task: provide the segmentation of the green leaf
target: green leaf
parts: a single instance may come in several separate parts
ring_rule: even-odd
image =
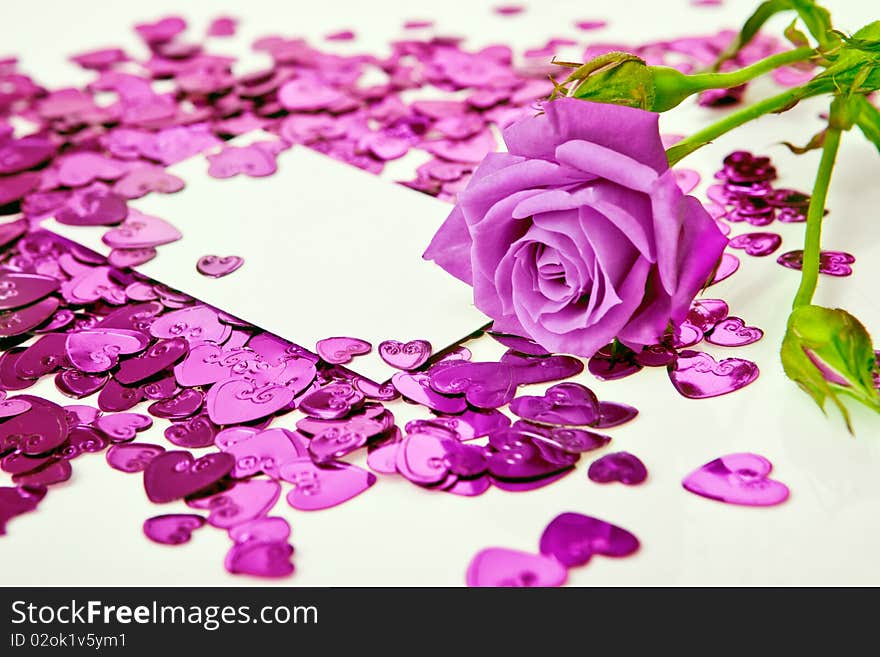
[[[792,9],[791,0],[765,0],[746,21],[738,34],[725,50],[720,55],[713,66],[713,70],[718,70],[722,63],[734,57],[753,39],[764,24],[775,14]]]
[[[873,379],[877,364],[870,336],[864,326],[853,316],[841,309],[832,309],[806,304],[794,309],[789,318],[787,330],[781,347],[781,358],[785,373],[810,395],[823,410],[829,397],[843,415],[848,428],[852,432],[849,414],[841,399],[842,395],[848,396],[880,413],[880,396],[874,387]]]
[[[796,27],[797,19],[795,19],[784,31],[785,36],[791,44],[797,48],[800,47],[809,46],[809,42],[806,36]]]
[[[818,43],[824,48],[832,47],[839,39],[832,33],[832,25],[830,13],[827,9],[819,5],[813,0],[790,0],[791,5],[797,12],[799,16]]]
[[[867,139],[873,143],[880,152],[880,110],[871,103],[865,96],[857,95],[849,99],[849,103],[855,116],[855,122],[859,127]]]
[[[569,93],[571,97],[598,102],[622,105],[643,109],[652,109],[654,102],[654,89],[653,74],[643,59],[629,53],[615,52],[600,56],[576,69],[561,86],[576,83]]]
[[[826,131],[824,129],[817,133],[803,146],[799,146],[787,141],[780,142],[785,146],[795,155],[801,155],[813,150],[815,150],[823,147],[825,139]]]

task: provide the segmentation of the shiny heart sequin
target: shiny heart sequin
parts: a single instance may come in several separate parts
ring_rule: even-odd
[[[66,344],[66,352],[71,363],[81,371],[91,373],[104,372],[116,366],[120,355],[137,353],[146,348],[150,341],[141,332],[120,329],[99,328],[68,334]]]
[[[357,338],[347,337],[331,337],[317,341],[316,350],[318,354],[325,362],[333,364],[345,364],[351,361],[353,357],[369,353],[372,349],[372,345],[368,342]]]
[[[386,340],[379,344],[378,351],[380,356],[388,365],[401,370],[414,370],[426,363],[432,352],[432,345],[426,340],[414,340],[404,343],[394,340]]]
[[[208,497],[192,499],[186,503],[191,507],[209,511],[207,522],[213,526],[228,529],[242,523],[250,521],[269,512],[280,497],[281,487],[277,482],[256,479],[236,483],[229,489]]]
[[[234,458],[230,455],[221,452],[207,455],[195,460],[189,452],[181,451],[171,451],[154,456],[144,471],[144,488],[149,499],[156,503],[165,503],[186,497],[208,488],[227,475],[234,466]]]
[[[112,229],[102,236],[102,241],[112,248],[124,249],[145,248],[154,247],[180,240],[182,235],[176,228],[165,220],[130,209],[127,219],[117,228]]]
[[[599,416],[599,401],[593,392],[581,384],[573,383],[562,383],[549,388],[543,397],[526,396],[513,399],[510,406],[512,412],[522,418],[539,424],[562,425],[589,425],[595,423]]]
[[[751,453],[737,453],[718,458],[706,464],[685,477],[681,485],[690,492],[719,501],[731,504],[751,506],[770,506],[782,503],[789,498],[789,488],[784,484],[769,477],[773,467],[770,461],[762,456]]]
[[[565,566],[555,559],[541,555],[503,548],[488,548],[479,552],[469,564],[465,578],[468,587],[551,587],[560,586],[566,582],[568,574]]]
[[[852,268],[849,266],[855,262],[855,257],[848,253],[836,251],[821,251],[820,257],[819,273],[839,277],[845,277],[852,274]],[[782,254],[777,260],[778,263],[788,268],[797,270],[801,270],[803,266],[803,250],[796,250]]]
[[[164,452],[165,448],[161,446],[143,443],[125,443],[112,445],[106,454],[107,463],[116,470],[128,473],[143,472],[153,459]]]
[[[263,472],[274,478],[280,478],[280,467],[289,462],[308,455],[302,437],[283,428],[271,428],[244,436],[232,443],[224,445],[221,449],[235,457],[235,466],[231,475],[236,478],[245,478]]]
[[[55,278],[34,274],[3,272],[0,275],[0,310],[7,310],[27,306],[41,299],[58,290],[59,282]]]
[[[280,469],[280,478],[293,485],[286,498],[289,505],[295,509],[306,511],[325,509],[345,502],[364,492],[376,482],[376,476],[356,466],[343,463],[328,464],[320,467],[307,458],[301,458],[284,464]]]
[[[122,442],[133,440],[137,432],[142,431],[152,426],[152,419],[148,416],[135,413],[115,413],[100,416],[95,423],[96,427],[113,442]]]
[[[177,545],[189,542],[193,532],[206,524],[203,517],[193,514],[168,514],[150,518],[145,521],[143,527],[144,534],[151,540],[158,543],[169,545]]]
[[[282,541],[272,541],[264,542],[255,540],[235,544],[228,552],[225,561],[225,567],[230,573],[273,578],[287,577],[293,573],[294,567],[290,560],[294,551],[293,547]]]
[[[637,538],[629,531],[593,517],[571,512],[561,514],[548,524],[540,539],[540,553],[553,557],[566,567],[580,566],[586,564],[594,554],[613,557],[626,557],[638,550],[640,544]]]
[[[287,387],[275,384],[257,385],[252,381],[236,378],[229,378],[212,386],[204,400],[210,419],[218,425],[241,423],[265,417],[287,406],[293,399],[295,392]]]
[[[749,255],[761,257],[769,255],[776,251],[782,243],[782,237],[776,233],[759,232],[755,233],[749,233],[737,236],[730,240],[729,245],[731,248],[742,249]]]
[[[196,268],[199,273],[205,276],[213,278],[219,278],[232,273],[240,268],[244,263],[243,258],[234,255],[221,257],[213,255],[208,255],[200,257],[196,264]]]
[[[682,351],[673,365],[668,368],[669,378],[678,392],[691,399],[703,399],[730,393],[745,387],[754,381],[759,375],[758,366],[753,362],[744,359],[730,358],[718,361],[706,352]]]
[[[591,464],[588,470],[589,479],[598,483],[607,483],[616,481],[628,485],[636,485],[645,481],[648,474],[647,469],[642,461],[634,455],[628,452],[617,452],[602,456]]]
[[[743,320],[737,317],[728,317],[715,325],[705,338],[707,342],[717,345],[734,347],[747,345],[759,341],[763,336],[763,332],[760,328],[754,327],[746,326]]]

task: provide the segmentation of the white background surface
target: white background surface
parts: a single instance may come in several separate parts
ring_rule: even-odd
[[[474,499],[424,491],[399,478],[385,477],[359,498],[331,510],[309,513],[291,511],[282,500],[274,509],[291,521],[297,573],[281,585],[458,585],[473,554],[490,545],[535,551],[542,528],[559,512],[576,511],[598,516],[634,531],[643,547],[634,558],[614,560],[597,557],[586,567],[570,572],[571,584],[878,584],[880,544],[880,449],[877,417],[851,406],[858,437],[849,437],[838,417],[827,418],[782,373],[776,354],[799,275],[776,264],[775,256],[758,260],[741,253],[741,271],[709,291],[728,300],[732,313],[767,331],[764,340],[739,350],[701,345],[717,357],[738,356],[756,360],[763,375],[745,390],[713,400],[689,401],[674,391],[661,367],[621,381],[602,383],[587,375],[578,378],[604,398],[634,404],[642,413],[635,422],[611,430],[613,449],[634,451],[649,466],[649,481],[638,487],[593,484],[585,477],[590,458],[584,458],[574,474],[542,490],[519,494],[494,490]],[[152,515],[186,510],[184,504],[153,506],[145,499],[139,476],[113,471],[98,456],[76,460],[73,480],[52,490],[35,513],[12,520],[0,546],[0,578],[4,584],[241,584],[255,581],[226,574],[221,564],[229,542],[223,532],[205,527],[184,547],[152,545],[140,533],[143,520]],[[251,2],[186,3],[197,28],[219,13],[248,14],[241,30],[246,40],[272,32],[316,37],[348,27],[365,37],[355,44],[371,49],[399,34],[398,26],[407,18],[434,18],[444,33],[479,35],[475,45],[499,41],[532,47],[554,36],[633,41],[705,33],[740,23],[754,3],[728,1],[724,9],[690,7],[685,1],[596,3],[545,1],[513,19],[493,16],[484,2]],[[82,82],[88,78],[63,62],[63,56],[102,45],[134,45],[129,24],[178,10],[181,3],[162,0],[148,4],[47,2],[4,9],[0,40],[7,51],[22,55],[23,66],[48,84]],[[817,302],[846,307],[880,335],[880,315],[875,286],[879,274],[876,217],[880,196],[877,153],[856,133],[846,135],[829,201],[824,246],[856,254],[855,275],[847,279],[822,278]],[[775,463],[774,475],[791,486],[791,499],[779,508],[757,509],[724,505],[684,492],[679,482],[689,471],[718,456],[739,451],[756,451]],[[684,165],[700,169],[706,183],[726,153],[738,147],[772,155],[782,176],[777,183],[808,190],[818,159],[815,153],[796,159],[777,143],[785,139],[803,144],[820,125],[815,117],[822,105],[805,103],[784,117],[768,117],[686,159]],[[719,113],[687,106],[662,118],[666,132],[690,132],[716,118]],[[838,28],[853,29],[873,18],[872,2],[833,2]],[[570,27],[573,20],[607,18],[612,24],[605,32],[580,34]],[[801,247],[802,225],[773,225],[784,236],[782,251]],[[487,337],[469,345],[477,358],[496,356],[503,350]],[[427,412],[399,403],[391,406],[401,424]],[[162,422],[139,439],[161,443]],[[48,379],[32,391],[60,399]],[[768,82],[751,87],[751,99],[773,91]]]

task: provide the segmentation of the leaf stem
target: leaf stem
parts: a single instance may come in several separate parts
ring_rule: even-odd
[[[816,288],[819,275],[821,230],[828,189],[841,138],[841,126],[834,120],[836,103],[834,101],[823,147],[822,154],[808,209],[804,245],[801,281],[793,303],[793,308],[810,304]]]
[[[695,74],[688,76],[689,80],[693,81],[698,91],[736,87],[777,68],[799,62],[806,61],[817,54],[814,48],[808,47],[802,47],[792,50],[781,52],[758,61],[741,69],[728,72],[712,72]]]
[[[769,113],[777,113],[785,110],[803,99],[824,92],[817,86],[808,84],[800,87],[795,87],[734,112],[720,120],[687,137],[666,150],[670,167],[674,165],[691,153],[722,135],[746,123]]]

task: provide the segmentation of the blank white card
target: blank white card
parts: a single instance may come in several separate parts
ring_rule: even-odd
[[[347,367],[374,381],[386,381],[394,371],[376,353],[382,340],[428,339],[437,353],[485,325],[488,319],[473,306],[471,288],[420,256],[452,207],[448,204],[298,145],[278,156],[278,171],[270,177],[214,179],[207,175],[208,161],[200,154],[168,169],[187,183],[182,192],[166,195],[154,193],[129,205],[170,222],[183,233],[183,240],[158,247],[159,255],[137,271],[311,350],[321,338],[344,335],[368,340],[374,348],[371,354],[355,358]],[[104,255],[110,252],[100,239],[106,228],[66,226],[49,219],[45,227]],[[197,273],[196,262],[203,255],[239,255],[245,260],[241,269],[216,280]]]

